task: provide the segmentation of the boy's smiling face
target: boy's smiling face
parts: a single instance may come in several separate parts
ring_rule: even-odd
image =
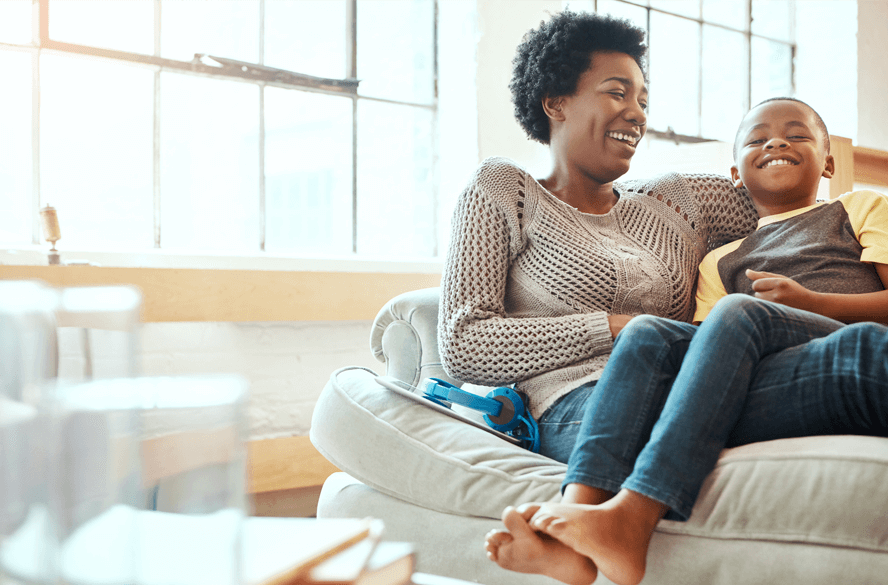
[[[804,104],[788,100],[778,100],[765,103],[751,110],[743,120],[737,137],[735,166],[730,170],[736,186],[746,186],[759,208],[765,206],[771,214],[798,208],[814,204],[821,176],[830,178],[834,170],[833,157],[827,152],[826,137],[817,120],[816,114]]]

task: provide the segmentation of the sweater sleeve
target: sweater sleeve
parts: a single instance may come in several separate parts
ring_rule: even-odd
[[[510,266],[525,245],[520,225],[522,210],[517,195],[507,191],[523,189],[524,172],[510,164],[488,160],[483,163],[472,183],[460,197],[453,216],[451,242],[442,279],[438,329],[439,347],[443,365],[449,374],[462,381],[487,385],[508,384],[610,352],[612,341],[606,313],[602,311],[551,317],[508,317],[505,310],[506,285]]]
[[[745,237],[755,230],[758,219],[758,214],[746,189],[734,187],[727,176],[700,174],[698,175],[684,175],[698,203],[701,217],[705,223],[706,251],[710,251],[729,242]]]

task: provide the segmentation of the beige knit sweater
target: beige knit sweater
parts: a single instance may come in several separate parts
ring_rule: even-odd
[[[443,365],[450,375],[465,382],[493,386],[513,384],[528,395],[532,415],[537,418],[559,397],[582,384],[599,378],[613,345],[606,315],[647,313],[685,321],[692,317],[697,268],[706,251],[754,231],[758,217],[745,190],[736,190],[725,176],[668,174],[648,180],[616,183],[621,198],[606,215],[585,214],[556,198],[515,163],[505,158],[485,159],[460,198],[453,217],[451,243],[442,279],[438,334]]]

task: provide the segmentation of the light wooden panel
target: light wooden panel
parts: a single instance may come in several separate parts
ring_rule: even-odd
[[[41,279],[54,286],[132,284],[141,289],[143,296],[143,322],[236,321],[365,320],[374,318],[381,307],[394,296],[411,290],[439,286],[440,274],[366,273],[134,268],[75,266],[20,266],[0,265],[0,279]]]
[[[249,480],[248,489],[249,493],[260,493],[320,486],[333,473],[340,471],[315,449],[306,436],[300,436],[251,441],[248,442]]]
[[[888,186],[888,152],[861,147],[854,147],[853,151],[854,155],[855,180],[861,183],[884,186]]]
[[[831,146],[830,151],[835,161],[835,172],[829,183],[829,196],[831,200],[843,194],[853,190],[855,175],[855,169],[853,148],[851,139],[838,136],[830,136],[830,142]]]

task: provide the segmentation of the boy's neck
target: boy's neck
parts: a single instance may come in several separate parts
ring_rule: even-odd
[[[784,213],[812,206],[816,204],[816,192],[799,196],[795,196],[785,193],[757,192],[750,192],[753,203],[757,210],[760,217],[765,217]]]

